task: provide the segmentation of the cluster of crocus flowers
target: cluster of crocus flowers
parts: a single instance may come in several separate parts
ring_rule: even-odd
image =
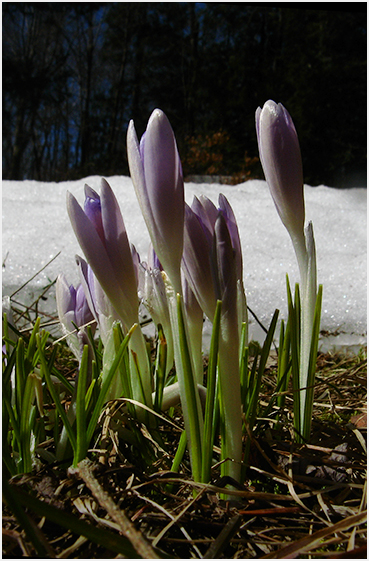
[[[305,218],[302,161],[297,133],[293,122],[288,112],[282,105],[270,100],[256,110],[256,130],[260,157],[266,180],[279,215],[291,238],[299,267],[301,282],[301,313],[299,351],[299,384],[300,420],[299,424],[303,438],[308,438],[310,433],[311,411],[305,406],[311,361],[310,359],[313,341],[313,334],[314,318],[317,296],[317,278],[315,245],[311,221],[304,232]],[[310,387],[312,381],[310,377]]]
[[[242,258],[239,234],[234,214],[226,198],[220,194],[217,208],[207,197],[195,198],[191,207],[185,204],[182,169],[173,130],[163,111],[155,110],[150,117],[146,130],[139,143],[132,121],[128,127],[127,142],[128,158],[133,184],[150,235],[152,246],[147,263],[141,263],[134,249],[129,243],[118,203],[108,183],[102,179],[100,194],[85,185],[85,200],[83,209],[74,197],[68,193],[67,208],[73,228],[87,261],[77,257],[84,300],[99,327],[104,346],[104,362],[107,371],[114,352],[111,341],[114,322],[120,320],[126,333],[134,323],[138,323],[138,293],[142,299],[159,330],[163,330],[166,341],[166,375],[175,361],[177,378],[194,477],[201,479],[203,427],[204,421],[199,391],[203,382],[202,331],[204,313],[213,322],[218,302],[222,302],[219,339],[218,382],[222,407],[222,458],[235,460],[224,464],[223,473],[239,479],[242,448],[242,428],[239,359],[240,324],[246,320],[246,304],[242,280]],[[133,398],[152,405],[152,382],[141,330],[136,329],[129,344],[133,357],[130,368]],[[118,397],[121,389],[116,383],[109,397]]]
[[[174,134],[168,119],[162,111],[154,109],[145,132],[139,142],[132,120],[129,125],[127,135],[128,160],[133,184],[152,244],[147,262],[141,262],[135,249],[129,242],[118,203],[108,183],[102,179],[100,194],[85,185],[85,200],[83,209],[69,192],[66,206],[73,228],[87,261],[77,257],[81,282],[78,290],[70,288],[62,277],[58,281],[60,318],[66,329],[75,324],[81,325],[83,311],[96,319],[104,346],[104,370],[109,371],[116,350],[113,335],[114,323],[120,321],[126,334],[138,322],[139,296],[145,304],[156,326],[164,349],[160,379],[161,395],[154,405],[175,400],[179,391],[194,479],[209,481],[210,463],[204,460],[209,443],[204,444],[213,418],[203,414],[200,396],[203,391],[202,330],[204,314],[214,323],[214,354],[217,367],[217,382],[222,452],[222,473],[240,481],[242,456],[241,346],[248,344],[246,299],[243,284],[243,267],[240,237],[234,213],[226,197],[220,194],[217,206],[205,196],[195,197],[191,206],[185,203],[182,169]],[[290,116],[282,105],[270,101],[256,111],[256,125],[261,163],[278,212],[291,237],[301,273],[301,334],[299,343],[299,414],[303,420],[306,414],[304,389],[308,379],[316,297],[316,263],[314,237],[311,223],[304,232],[305,221],[301,156],[296,131]],[[151,407],[153,403],[152,391],[154,384],[143,334],[139,326],[133,333],[129,342],[130,358],[130,380],[133,398]],[[174,362],[178,383],[164,389],[164,381]],[[215,407],[215,382],[207,396],[206,411]],[[124,388],[116,382],[108,397],[120,397]]]

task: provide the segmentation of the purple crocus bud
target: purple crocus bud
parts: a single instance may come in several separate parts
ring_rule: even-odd
[[[211,322],[213,321],[216,305],[216,297],[211,259],[213,239],[213,232],[209,230],[206,224],[206,215],[202,218],[197,214],[186,203],[185,212],[184,247],[182,265],[183,271],[188,282],[196,298],[202,309]],[[197,200],[195,206],[199,205]]]
[[[97,322],[99,321],[96,303],[95,286],[96,279],[91,268],[83,258],[77,255],[75,257],[76,263],[78,268],[80,281],[90,309],[93,315]]]
[[[75,234],[90,266],[104,291],[122,320],[127,330],[137,321],[138,309],[137,284],[131,249],[118,203],[108,183],[103,179],[101,183],[101,196],[97,195],[91,188],[86,187],[85,191],[86,197],[85,212],[80,206],[72,194],[67,193],[67,207],[69,215]]]
[[[236,252],[232,244],[232,240],[228,225],[227,219],[220,210],[214,227],[213,250],[213,259],[212,259],[217,298],[222,300],[218,363],[221,392],[223,405],[224,423],[226,432],[223,447],[224,457],[233,458],[235,462],[223,467],[223,474],[229,475],[238,480],[240,475],[240,467],[238,463],[241,459],[242,451],[242,424],[240,419],[241,403],[239,359],[239,332],[237,270]]]
[[[262,110],[259,106],[256,112],[256,128],[260,159],[269,188],[280,217],[292,238],[302,238],[305,218],[303,188],[303,176],[301,156],[298,138],[294,124],[289,114],[282,104],[277,104],[269,99],[264,105]]]
[[[233,248],[231,238],[226,219],[220,211],[214,227],[213,250],[213,257],[212,261],[216,298],[222,301],[222,311],[232,315],[235,319],[237,316],[237,280],[236,253]],[[237,321],[234,322],[237,326]]]
[[[100,196],[87,186],[85,190],[86,198],[86,213],[80,206],[72,194],[67,193],[67,209],[74,231],[88,263],[93,271],[97,281],[95,285],[96,311],[99,317],[99,324],[101,331],[106,333],[103,373],[103,377],[108,371],[113,356],[114,348],[111,328],[116,316],[121,320],[126,331],[138,322],[138,313],[139,301],[137,291],[137,281],[134,262],[138,256],[131,249],[118,203],[111,188],[106,181],[102,179]],[[133,397],[137,400],[144,400],[149,407],[151,403],[151,375],[145,341],[141,329],[137,328],[133,333],[129,344],[132,351],[129,356],[132,363],[131,372],[136,372],[136,366],[139,370],[141,379],[132,374],[131,381]],[[110,397],[119,397],[119,392],[112,389]]]
[[[184,188],[181,164],[173,131],[167,118],[161,110],[155,109],[150,117],[145,134],[139,144],[133,122],[129,124],[127,136],[127,152],[131,176],[138,200],[156,253],[177,292],[181,292],[180,277],[180,266],[183,248],[184,206]]]
[[[221,227],[218,223],[218,228],[227,233],[234,260],[236,278],[243,289],[242,276],[242,256],[240,239],[237,225],[233,211],[228,201],[224,195],[219,195],[219,209],[205,196],[195,197],[191,206],[186,205],[185,214],[185,237],[182,267],[186,277],[200,305],[209,319],[213,321],[217,298],[223,299],[222,295],[225,287],[221,288],[219,274],[223,270],[218,268],[225,256],[219,257],[222,245],[215,244],[218,254],[214,253],[215,225],[222,215]],[[221,262],[216,264],[217,254]],[[243,312],[240,316],[246,315]],[[218,243],[222,244],[224,240]]]
[[[79,335],[85,335],[84,326],[95,319],[89,307],[82,285],[80,283],[76,288],[72,285],[69,285],[64,275],[60,274],[57,279],[56,286],[56,298],[59,320],[61,324],[63,332],[67,337],[67,342],[77,359],[80,360],[83,344],[87,342],[87,338]],[[81,329],[81,333],[76,333],[76,326]],[[93,330],[96,327],[92,326]]]
[[[241,243],[240,239],[239,232],[236,220],[233,210],[227,198],[222,194],[220,194],[218,199],[219,209],[223,215],[226,221],[228,230],[230,235],[232,246],[235,252],[236,265],[237,279],[242,281],[243,275],[243,271],[242,254]]]

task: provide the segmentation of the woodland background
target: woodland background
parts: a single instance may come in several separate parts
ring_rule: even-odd
[[[263,177],[258,157],[254,120],[256,108],[270,98],[283,103],[293,117],[299,136],[303,157],[305,182],[311,185],[323,184],[336,187],[366,186],[367,85],[366,62],[366,2],[345,4],[351,11],[295,9],[261,3],[192,3],[95,2],[91,3],[3,2],[3,179],[57,181],[97,174],[107,176],[128,174],[126,151],[126,130],[130,119],[134,119],[138,135],[142,134],[152,110],[159,106],[167,115],[175,132],[186,177],[195,174],[223,176],[219,179],[231,183]]]

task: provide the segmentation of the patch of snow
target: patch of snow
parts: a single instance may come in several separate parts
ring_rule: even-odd
[[[312,219],[316,243],[318,267],[318,282],[323,285],[323,301],[321,329],[326,335],[321,337],[321,348],[325,350],[342,347],[349,348],[366,343],[367,293],[367,209],[366,188],[336,189],[324,186],[313,187],[305,186],[306,223]],[[96,190],[100,190],[100,177],[93,176],[80,180],[56,183],[32,181],[3,181],[2,213],[3,221],[3,294],[11,295],[59,253],[58,257],[13,298],[23,303],[31,303],[60,272],[64,273],[71,284],[79,283],[74,257],[81,252],[69,222],[66,209],[66,191],[71,191],[82,206],[84,199],[83,191],[85,182]],[[261,323],[267,327],[276,308],[280,309],[280,317],[287,317],[286,278],[288,273],[292,287],[299,279],[298,270],[290,238],[280,220],[265,181],[251,180],[235,186],[206,183],[185,183],[185,199],[190,205],[194,195],[205,194],[216,204],[219,193],[223,193],[232,205],[238,223],[243,250],[244,270],[244,282],[248,304]],[[136,246],[142,260],[146,260],[149,243],[149,236],[129,177],[115,176],[107,178],[119,201],[130,241]],[[55,316],[55,292],[52,288],[47,294],[47,300],[40,300],[40,309]],[[262,331],[250,315],[250,332],[253,338],[263,341]]]

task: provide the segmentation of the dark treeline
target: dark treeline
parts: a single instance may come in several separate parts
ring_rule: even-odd
[[[2,3],[3,15],[3,177],[9,179],[63,180],[95,174],[102,175],[127,174],[126,131],[129,120],[134,119],[138,135],[142,134],[152,109],[159,107],[166,113],[176,134],[185,174],[218,174],[242,178],[262,176],[258,155],[254,121],[255,109],[269,99],[282,102],[292,115],[298,131],[303,155],[305,181],[313,185],[322,183],[338,187],[364,184],[366,177],[366,18],[364,3],[351,3],[352,12],[299,9],[243,3],[156,3],[98,2],[90,3]]]

